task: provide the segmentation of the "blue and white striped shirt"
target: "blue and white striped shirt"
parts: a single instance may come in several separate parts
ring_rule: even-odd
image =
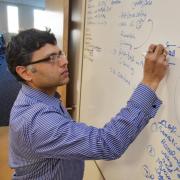
[[[11,112],[10,121],[10,154],[9,158],[10,166],[15,169],[14,180],[82,180],[84,168],[84,160],[97,160],[99,159],[112,160],[120,157],[148,122],[150,118],[154,117],[161,103],[161,102],[156,96],[154,92],[141,83],[136,89],[128,102],[126,107],[121,110],[113,119],[102,128],[97,128],[81,123],[75,122],[69,115],[57,97],[50,96],[26,85],[23,85],[15,102]]]

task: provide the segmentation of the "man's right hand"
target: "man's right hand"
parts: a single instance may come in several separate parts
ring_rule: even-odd
[[[166,57],[168,53],[167,52],[164,46],[160,44],[159,45],[155,45],[153,44],[149,46],[148,51],[145,57],[144,70],[144,74],[143,78],[142,83],[148,86],[153,90],[155,91],[157,88],[161,80],[162,80],[166,73],[169,65],[168,64]]]

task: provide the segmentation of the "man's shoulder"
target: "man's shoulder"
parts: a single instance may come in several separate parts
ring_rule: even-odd
[[[13,106],[11,110],[10,119],[10,124],[18,123],[22,124],[23,122],[28,123],[28,122],[33,120],[37,115],[43,113],[41,112],[45,112],[49,110],[49,107],[45,104],[43,102],[39,102],[34,98],[32,98],[26,95],[21,92],[20,91],[16,99]]]

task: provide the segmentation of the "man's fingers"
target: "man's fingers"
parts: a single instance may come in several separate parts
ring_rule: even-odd
[[[158,47],[155,48],[154,54],[157,56],[160,56],[162,53],[163,55],[163,53],[165,49],[163,45],[160,44],[156,46]]]
[[[151,44],[148,49],[148,52],[146,53],[153,53],[155,50],[157,46],[153,44]]]
[[[167,61],[167,58],[168,52],[162,44],[158,44],[158,45],[151,44],[148,49],[147,54],[146,54],[148,58],[152,59],[150,60],[155,60],[159,62],[160,63],[162,63],[162,61]]]
[[[165,48],[163,54],[165,57],[168,55],[168,52]]]

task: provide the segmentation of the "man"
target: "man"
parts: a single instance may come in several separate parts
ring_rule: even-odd
[[[22,87],[11,111],[10,124],[10,166],[16,170],[13,179],[18,180],[83,180],[84,160],[94,159],[93,160],[101,159],[112,160],[120,157],[148,122],[150,118],[154,117],[161,103],[161,101],[156,97],[155,92],[160,82],[163,78],[168,68],[168,64],[166,58],[167,53],[165,49],[162,45],[151,45],[148,50],[145,60],[144,71],[144,76],[142,81],[135,90],[126,107],[121,110],[114,118],[102,128],[97,128],[80,123],[75,122],[69,115],[58,99],[56,91],[57,86],[63,85],[68,83],[69,79],[67,66],[68,62],[66,57],[62,51],[57,46],[55,36],[48,31],[41,31],[34,29],[31,29],[21,32],[12,39],[7,48],[7,59],[10,71],[14,74],[19,81],[22,81]]]

